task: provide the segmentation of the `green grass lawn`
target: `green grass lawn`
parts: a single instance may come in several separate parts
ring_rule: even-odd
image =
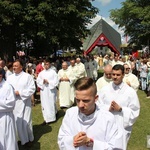
[[[135,124],[134,123],[133,129],[129,143],[128,148],[128,150],[146,150],[147,148],[147,135],[150,135],[150,99],[146,99],[146,94],[142,91],[139,90],[138,93],[139,98],[141,107],[140,115],[138,119]]]
[[[33,119],[33,127],[35,139],[33,147],[32,146],[31,150],[58,150],[57,139],[58,131],[62,121],[64,115],[64,111],[63,111],[58,108],[58,118],[56,122],[49,125],[43,126],[40,125],[43,121],[41,110],[41,106],[40,103],[33,107],[32,117]],[[141,110],[140,115],[138,119],[134,125],[130,140],[128,146],[128,150],[146,150],[147,142],[147,135],[150,135],[150,110],[150,99],[147,99],[145,98],[146,96],[144,92],[139,90],[138,93],[139,98],[141,106]],[[20,147],[21,150],[24,148]]]

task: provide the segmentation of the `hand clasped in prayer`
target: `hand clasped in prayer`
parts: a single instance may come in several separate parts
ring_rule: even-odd
[[[110,106],[109,111],[118,111],[122,108],[114,101],[112,101]]]
[[[74,142],[73,143],[74,147],[79,147],[87,144],[85,143],[87,142],[89,138],[87,136],[85,132],[80,132],[75,136],[74,137]]]

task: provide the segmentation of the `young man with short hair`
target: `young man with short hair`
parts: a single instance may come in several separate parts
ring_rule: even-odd
[[[123,65],[117,64],[112,69],[112,78],[113,82],[102,88],[98,93],[99,97],[98,104],[99,102],[99,107],[103,109],[111,112],[114,116],[116,120],[116,122],[121,128],[123,132],[123,138],[124,150],[128,149],[127,148],[127,144],[131,135],[132,127],[139,115],[140,110],[140,106],[138,97],[136,91],[125,83],[123,82],[124,74],[124,69]]]
[[[87,77],[83,77],[83,78],[78,79],[75,84],[75,97],[77,105],[76,107],[73,107],[67,110],[58,134],[58,142],[60,150],[92,150],[117,149],[122,149],[122,132],[118,127],[115,122],[114,116],[112,114],[97,107],[96,102],[98,98],[97,91],[95,83],[93,79]]]

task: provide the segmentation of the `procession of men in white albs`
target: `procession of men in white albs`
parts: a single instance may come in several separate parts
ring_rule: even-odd
[[[137,77],[132,77],[128,75],[133,73],[125,69],[131,67],[129,63],[123,63],[119,61],[113,62],[113,64],[107,64],[101,68],[104,72],[103,76],[97,80],[98,76],[99,65],[97,59],[87,59],[85,63],[82,63],[80,57],[75,59],[71,59],[69,63],[64,61],[62,64],[62,68],[56,72],[56,70],[49,59],[46,59],[44,65],[44,70],[39,73],[36,82],[37,85],[40,89],[40,97],[43,117],[44,123],[43,121],[42,125],[46,125],[52,122],[56,121],[57,107],[56,103],[58,99],[60,108],[65,110],[66,112],[65,118],[70,109],[75,105],[77,97],[79,93],[77,95],[78,90],[73,86],[78,82],[77,88],[84,80],[89,81],[89,86],[85,87],[85,92],[89,88],[93,86],[97,86],[95,98],[94,103],[94,115],[100,113],[95,113],[101,109],[109,113],[108,118],[110,118],[110,113],[114,118],[115,122],[111,122],[114,127],[114,130],[120,134],[116,135],[112,135],[116,141],[99,141],[101,139],[95,137],[94,134],[96,132],[101,128],[100,130],[104,129],[106,133],[108,129],[100,124],[100,123],[95,125],[95,131],[91,131],[93,137],[89,138],[87,137],[86,133],[81,133],[75,137],[72,135],[77,141],[82,137],[86,137],[85,141],[80,143],[73,142],[75,143],[68,147],[68,143],[70,145],[70,139],[66,138],[67,134],[62,137],[62,135],[64,120],[59,132],[58,139],[59,148],[63,150],[64,149],[72,148],[86,150],[93,149],[97,150],[97,148],[102,149],[114,149],[116,148],[126,150],[132,129],[132,127],[139,115],[140,110],[140,106],[137,94],[136,92],[138,88],[139,84],[135,78],[135,84],[133,84],[134,80],[132,79]],[[8,88],[15,97],[13,101],[15,101],[15,105],[11,101],[11,107],[14,108],[10,110],[10,104],[8,101],[8,97],[2,93],[4,87],[6,87],[2,85],[5,83],[4,79],[0,80],[0,99],[4,103],[0,102],[0,115],[4,116],[3,124],[0,123],[1,128],[9,131],[7,137],[11,137],[6,139],[5,133],[1,136],[0,141],[0,149],[3,150],[17,150],[18,148],[16,142],[18,138],[22,145],[29,147],[34,140],[34,137],[32,128],[31,105],[31,97],[35,91],[35,82],[32,76],[27,73],[23,72],[23,65],[20,60],[16,60],[13,64],[14,73],[7,78],[6,82],[10,84],[12,88]],[[91,123],[91,119],[96,118],[100,118],[97,116],[95,117],[89,113],[90,114],[86,121],[88,122],[82,125],[84,126],[89,125],[88,129],[94,125],[93,119]],[[12,118],[11,124],[6,126],[7,118],[8,120],[7,113],[11,111],[14,115],[14,118],[9,115],[10,118]],[[81,93],[80,96],[84,98],[89,95],[90,97],[90,93]],[[86,105],[91,101],[85,102],[83,98],[82,100],[84,104],[83,109],[86,109]],[[80,111],[80,107],[78,103],[76,104],[78,105],[73,107],[79,108],[79,118],[82,113]],[[104,115],[106,120],[103,118],[101,118],[106,124],[107,116]],[[16,136],[14,130],[17,130],[17,139]],[[103,86],[99,88],[99,86],[102,82]],[[85,118],[88,116],[84,112]],[[104,140],[106,135],[102,135]],[[115,134],[112,130],[109,132]],[[15,141],[10,142],[12,138]],[[1,69],[0,74],[3,74]],[[66,139],[67,140],[62,140],[62,138]],[[81,91],[84,90],[81,87]],[[89,117],[90,119],[89,123],[88,121]],[[118,144],[119,141],[123,141],[121,142]],[[91,81],[93,83],[90,85]],[[60,139],[60,135],[61,137],[61,142]],[[97,139],[99,142],[97,143]],[[81,99],[77,100],[80,101]]]

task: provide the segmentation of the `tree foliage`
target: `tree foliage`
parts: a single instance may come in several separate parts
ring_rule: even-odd
[[[16,41],[21,42],[23,34],[24,40],[32,39],[37,53],[46,50],[46,52],[58,47],[63,48],[64,46],[69,47],[73,47],[79,49],[82,44],[80,39],[85,38],[88,32],[87,25],[95,15],[98,11],[98,9],[92,5],[90,0],[49,0],[44,0],[46,1],[40,0],[0,0],[0,49],[11,49],[11,48],[15,49],[15,45]]]
[[[122,2],[122,8],[118,9],[115,9],[111,10],[111,14],[110,16],[112,20],[122,28],[124,29],[125,35],[129,35],[131,39],[131,43],[141,44],[145,45],[149,44],[150,40],[150,1],[148,0],[127,0],[124,2]]]

